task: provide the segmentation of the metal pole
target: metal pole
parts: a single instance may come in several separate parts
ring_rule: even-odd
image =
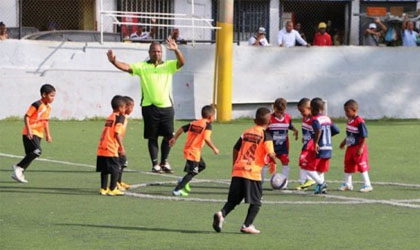
[[[20,0],[19,3],[19,39],[23,38],[22,37],[22,29],[23,23],[22,25],[23,15],[23,0]]]
[[[103,8],[103,0],[101,0],[100,3],[100,13],[99,11],[100,15],[100,44],[103,44],[104,40],[103,42],[103,12],[102,14]]]
[[[217,26],[222,28],[217,33],[218,38],[216,42],[218,45],[218,52],[217,89],[217,120],[221,122],[231,121],[232,115],[232,71],[233,39],[233,22],[234,0],[221,0],[218,11],[219,18],[218,19]]]
[[[192,20],[193,31],[192,40],[192,45],[195,46],[195,22],[193,18]],[[191,8],[192,12],[191,16],[192,18],[194,17],[195,13],[195,6],[194,8],[195,3],[194,0],[191,1],[192,6],[192,10]]]

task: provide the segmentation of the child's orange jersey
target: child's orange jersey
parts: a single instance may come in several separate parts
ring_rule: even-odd
[[[98,156],[113,157],[118,157],[118,151],[119,145],[116,138],[116,134],[121,134],[123,130],[123,127],[125,119],[124,115],[120,115],[117,113],[112,113],[107,119],[103,130],[101,136],[98,147],[97,154]]]
[[[48,104],[44,104],[41,100],[34,102],[29,108],[26,113],[26,116],[30,117],[29,118],[29,126],[33,134],[41,138],[43,138],[44,130],[48,122],[51,110],[51,106]],[[28,134],[28,132],[25,125],[22,132],[24,136]]]
[[[274,153],[274,149],[272,136],[262,127],[258,125],[245,130],[236,144],[234,149],[238,150],[238,154],[235,162],[233,167],[232,176],[235,177],[240,177],[248,179],[257,181],[261,181],[261,168],[266,164],[265,160],[268,153]]]
[[[184,148],[184,156],[187,160],[199,162],[201,157],[201,151],[206,139],[210,140],[211,132],[211,125],[207,119],[201,119],[192,122],[182,127],[185,133],[187,131],[187,137],[186,142]]]
[[[120,135],[122,140],[124,139],[125,135],[128,122],[127,115],[124,115],[124,121],[122,127],[122,129]],[[120,148],[121,144],[120,146],[119,144],[119,150]]]

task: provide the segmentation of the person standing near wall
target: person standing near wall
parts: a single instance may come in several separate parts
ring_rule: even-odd
[[[254,35],[249,38],[248,43],[249,45],[254,46],[268,46],[269,44],[265,36],[266,32],[265,28],[263,27],[259,27],[259,28]]]
[[[379,41],[381,37],[385,32],[387,29],[387,27],[381,22],[379,18],[377,18],[376,17],[375,22],[369,24],[369,27],[365,30],[364,35],[363,45],[366,46],[379,46]],[[380,28],[379,32],[377,29],[377,26],[378,24]]]
[[[408,16],[406,15],[405,14],[404,19],[402,26],[402,36],[403,46],[410,46],[414,47],[417,46],[417,38],[419,34],[415,31],[414,30],[414,22],[412,21],[408,21]]]
[[[309,47],[311,45],[305,41],[296,30],[293,29],[293,22],[289,21],[287,21],[285,27],[286,28],[281,29],[278,34],[278,42],[279,46],[288,48],[295,47],[297,42],[302,45],[305,46]]]
[[[332,46],[332,40],[330,34],[329,35],[326,31],[327,25],[325,22],[320,22],[318,26],[319,31],[315,33],[314,38],[313,45],[318,46]]]
[[[6,25],[2,22],[0,22],[0,40],[6,40],[8,37]]]
[[[175,53],[177,60],[172,60],[162,61],[162,46],[155,42],[150,45],[149,50],[149,55],[150,59],[147,61],[130,64],[118,61],[112,50],[107,51],[108,60],[117,68],[132,75],[136,75],[140,77],[142,96],[141,107],[142,105],[142,114],[144,122],[144,138],[148,140],[148,147],[152,163],[152,172],[159,173],[165,172],[172,173],[172,169],[167,160],[170,151],[169,140],[173,137],[174,129],[174,113],[172,95],[172,75],[181,69],[185,63],[185,59],[182,53],[173,39],[167,39],[167,48]],[[159,152],[158,139],[159,136],[163,136],[161,147],[161,160],[159,165],[158,158],[158,150]]]

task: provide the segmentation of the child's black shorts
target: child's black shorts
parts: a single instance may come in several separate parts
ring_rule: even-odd
[[[120,162],[118,157],[113,157],[97,156],[97,159],[96,172],[100,172],[104,173],[109,174],[116,172],[119,172],[121,167],[120,166]]]
[[[128,165],[128,161],[126,156],[125,155],[123,156],[124,155],[119,155],[119,159],[120,165],[122,168],[126,168]]]
[[[31,153],[34,153],[39,156],[42,152],[41,145],[41,138],[35,135],[33,135],[32,139],[30,139],[25,135],[23,135],[23,142],[26,156],[27,155]]]
[[[196,175],[200,172],[204,170],[206,167],[206,165],[203,159],[201,157],[199,162],[195,161],[193,161],[187,160],[184,168],[184,172],[190,173],[191,174]]]
[[[228,202],[238,204],[244,199],[246,203],[257,205],[261,205],[262,190],[262,186],[261,181],[257,181],[243,178],[239,177],[232,177],[231,184],[229,189]]]

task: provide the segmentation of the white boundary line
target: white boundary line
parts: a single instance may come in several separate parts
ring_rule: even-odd
[[[344,201],[263,201],[264,204],[300,204],[304,205],[315,204],[381,204],[402,207],[420,209],[420,205],[415,204],[411,204],[411,202],[420,202],[420,199],[396,200],[397,199],[383,200],[375,200],[371,199],[325,194],[327,195],[319,195],[322,197],[341,200]],[[191,198],[187,198],[163,196],[149,195],[130,192],[126,192],[127,196],[146,198],[164,200],[188,201],[209,202],[225,202],[225,200],[213,199]],[[40,158],[35,160],[66,165],[92,168],[96,168],[96,166],[86,164]],[[192,183],[207,183],[209,182],[229,185],[231,179],[194,179]],[[407,187],[420,188],[420,185],[416,184],[412,184],[388,182],[371,182],[375,185],[387,185]],[[175,181],[165,182],[158,182],[138,184],[132,185],[132,188],[140,188],[153,185],[174,184],[177,182]],[[161,174],[139,171],[126,169],[129,171],[142,173],[143,174],[159,176],[178,179],[180,176]],[[287,190],[281,192],[302,195],[308,195],[307,192]],[[0,153],[0,157],[17,158],[21,158],[24,157],[10,154]],[[331,183],[341,183],[341,181],[328,181]],[[290,182],[295,182],[294,180],[290,180]],[[362,182],[353,182],[357,184]]]

